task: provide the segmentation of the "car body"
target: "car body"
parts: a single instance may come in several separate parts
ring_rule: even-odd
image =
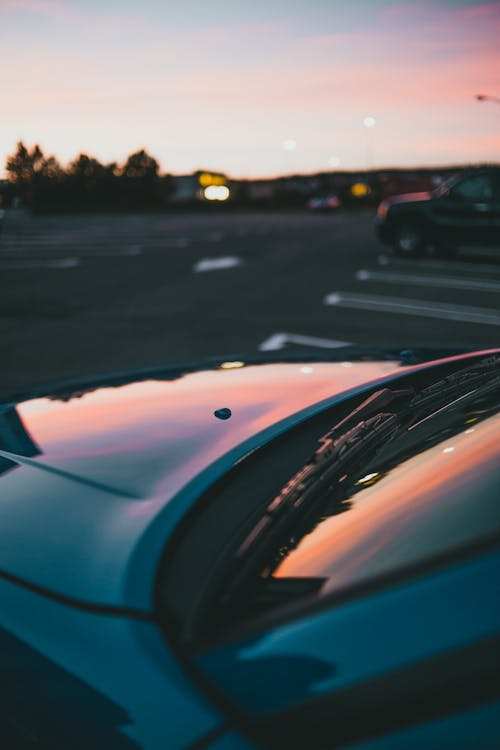
[[[386,199],[379,206],[376,219],[376,232],[382,242],[393,246],[397,253],[404,256],[412,256],[424,252],[430,245],[443,255],[453,254],[457,247],[500,247],[500,168],[490,168],[470,170],[453,177],[431,192],[403,194]]]
[[[417,364],[418,356],[345,351],[295,361],[219,362],[80,383],[65,383],[6,400],[0,410],[0,645],[1,721],[4,748],[205,748],[209,750],[297,747],[319,748],[353,746],[383,750],[397,747],[494,748],[500,740],[498,669],[500,541],[498,497],[499,352],[455,355]],[[311,461],[322,469],[311,481]]]

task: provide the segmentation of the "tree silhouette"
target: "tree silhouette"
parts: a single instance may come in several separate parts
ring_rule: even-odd
[[[122,167],[115,162],[104,164],[88,154],[81,153],[64,169],[54,156],[45,157],[39,145],[29,148],[20,140],[14,153],[7,158],[6,167],[10,185],[10,197],[19,196],[26,206],[36,211],[54,210],[63,211],[155,209],[165,205],[169,187],[169,178],[159,176],[159,163],[143,149],[130,154]]]
[[[40,147],[36,144],[30,151],[21,140],[17,145],[15,153],[8,158],[6,164],[6,170],[9,176],[9,180],[14,188],[14,194],[21,198],[26,206],[36,208],[41,204],[46,202],[56,195],[60,181],[64,176],[64,172],[55,156],[45,157]]]
[[[63,169],[55,156],[44,157],[42,162],[41,167],[38,173],[44,180],[58,180],[62,178],[65,174]]]
[[[161,204],[158,180],[159,163],[142,148],[129,156],[120,172],[121,186],[121,201],[123,205],[145,208],[157,206]]]
[[[143,149],[142,149],[129,156],[122,170],[122,175],[128,178],[135,179],[139,179],[145,181],[153,181],[158,177],[159,167],[158,162]]]
[[[35,176],[42,170],[44,158],[42,151],[38,145],[34,146],[30,153],[22,141],[17,144],[16,152],[7,159],[6,169],[12,182],[19,184],[26,184],[32,182]]]
[[[83,180],[98,179],[103,174],[105,170],[104,166],[96,159],[85,154],[81,153],[73,162],[71,162],[67,171],[68,175]]]

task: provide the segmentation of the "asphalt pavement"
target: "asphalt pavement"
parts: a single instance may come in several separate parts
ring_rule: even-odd
[[[346,343],[385,347],[488,347],[498,345],[500,326],[500,252],[475,249],[451,261],[434,258],[404,260],[396,258],[375,239],[371,212],[341,212],[318,216],[300,212],[222,212],[169,214],[36,217],[8,213],[0,243],[0,331],[2,343],[1,391],[23,389],[51,380],[161,365],[215,355],[226,358],[247,353],[296,349],[309,353],[312,347],[334,348]]]

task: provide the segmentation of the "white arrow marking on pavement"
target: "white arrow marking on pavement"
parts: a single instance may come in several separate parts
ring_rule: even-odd
[[[238,257],[232,256],[225,256],[223,257],[202,259],[193,266],[193,272],[202,272],[225,269],[241,265],[241,261]]]
[[[356,294],[334,292],[324,297],[324,304],[350,308],[411,315],[490,325],[500,325],[500,313],[486,308],[438,303],[378,295]]]
[[[339,348],[345,346],[349,346],[351,342],[337,340],[333,340],[287,333],[274,333],[257,347],[262,351],[271,351],[283,349],[287,343],[292,343],[307,346],[325,348]]]
[[[409,285],[435,287],[441,288],[444,287],[458,289],[476,290],[496,292],[500,291],[500,281],[492,281],[484,279],[468,279],[456,277],[404,274],[379,272],[361,269],[356,272],[356,279],[359,281],[380,281],[388,283],[405,284]]]

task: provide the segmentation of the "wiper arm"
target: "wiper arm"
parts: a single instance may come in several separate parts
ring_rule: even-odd
[[[408,413],[413,416],[412,423],[408,429],[412,429],[444,409],[452,406],[470,397],[476,397],[484,393],[500,388],[500,359],[497,355],[486,358],[475,364],[452,373],[418,392],[408,405]]]
[[[399,390],[384,388],[375,392],[365,400],[338,423],[324,436],[318,441],[321,443],[336,436],[345,432],[355,425],[373,415],[381,413],[396,402],[410,397],[415,395],[415,389],[411,387],[407,387]]]
[[[340,479],[356,462],[360,456],[376,450],[398,431],[401,425],[399,417],[395,413],[379,411],[382,406],[386,406],[396,400],[414,393],[413,389],[394,391],[390,389],[384,389],[373,394],[320,439],[318,448],[303,468],[295,474],[268,506],[264,514],[240,546],[236,555],[238,559],[244,556],[262,534],[268,532],[272,526],[322,497],[324,493],[336,478]],[[379,412],[374,416],[364,419],[362,418],[374,412]]]
[[[282,550],[283,540],[290,540],[284,546],[294,546],[296,533],[290,538],[290,528],[297,530],[297,521],[303,526],[320,503],[327,497],[330,487],[343,481],[348,472],[355,467],[361,455],[373,454],[400,430],[400,421],[396,413],[382,412],[361,421],[349,428],[351,420],[355,421],[362,415],[377,409],[380,405],[400,397],[401,393],[384,389],[385,392],[376,392],[319,441],[320,445],[307,463],[284,487],[268,506],[265,512],[237,550],[230,582],[219,603],[222,608],[234,598],[238,599],[242,580],[249,576],[256,576],[273,548]]]
[[[496,356],[490,356],[473,365],[454,372],[420,391],[410,403],[410,408],[419,408],[423,406],[432,405],[433,401],[438,400],[440,401],[449,396],[452,397],[476,388],[481,385],[500,375],[500,358]]]

